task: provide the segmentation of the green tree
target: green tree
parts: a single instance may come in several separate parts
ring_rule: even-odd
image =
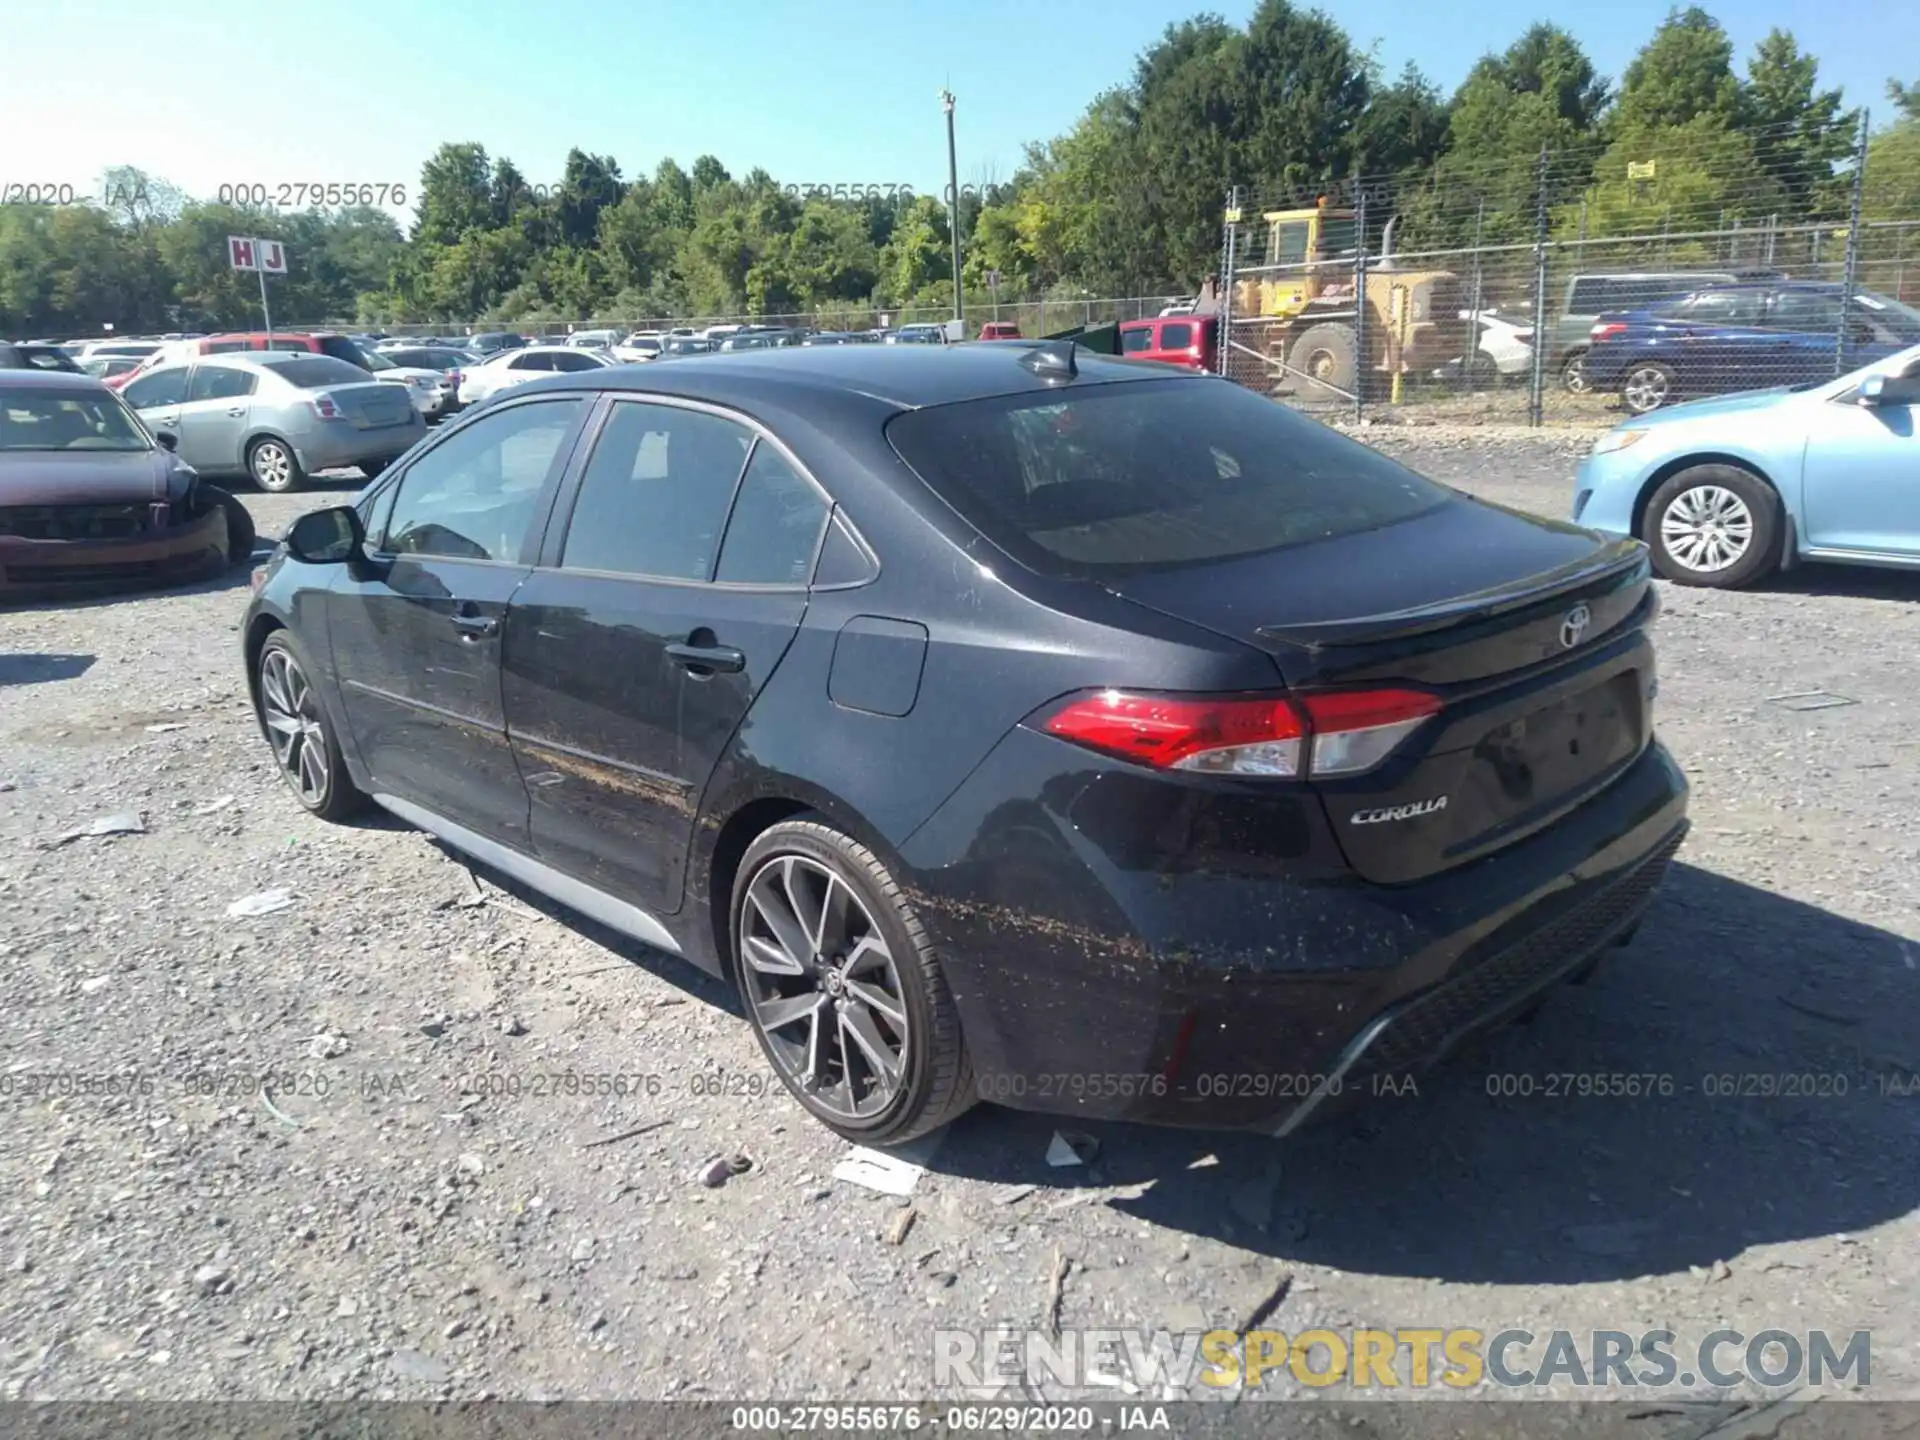
[[[624,191],[619,166],[611,157],[591,155],[575,148],[568,152],[561,182],[553,202],[561,244],[581,248],[591,246],[598,236],[600,212],[619,203]]]
[[[1835,184],[1836,168],[1853,153],[1859,135],[1859,111],[1842,109],[1842,91],[1818,89],[1818,59],[1801,51],[1790,33],[1775,28],[1759,44],[1749,62],[1744,96],[1745,126],[1751,136],[1758,168],[1779,184],[1796,216],[1837,215],[1846,207],[1843,189]]]
[[[1901,118],[1920,120],[1920,82],[1910,87],[1897,80],[1889,80],[1887,87],[1888,98],[1895,106]]]
[[[457,242],[467,231],[486,227],[491,219],[492,197],[488,160],[484,147],[476,143],[444,143],[424,165],[418,194],[414,238],[430,245],[448,245]]]
[[[1673,10],[1624,72],[1616,117],[1619,125],[1645,130],[1684,125],[1703,117],[1733,129],[1744,119],[1742,90],[1732,68],[1733,44],[1720,23],[1698,6]]]

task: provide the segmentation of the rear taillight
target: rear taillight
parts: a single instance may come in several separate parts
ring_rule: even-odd
[[[317,417],[323,420],[336,420],[346,418],[345,413],[330,396],[318,395],[309,400],[310,406]]]
[[[1298,697],[1214,697],[1107,691],[1078,696],[1051,713],[1042,727],[1049,734],[1153,768],[1212,774],[1298,778],[1334,777],[1361,773],[1379,764],[1441,707],[1437,697],[1420,691],[1382,690],[1326,692]]]
[[[1611,322],[1593,324],[1590,331],[1590,339],[1594,341],[1600,341],[1625,332],[1628,327],[1623,323]]]

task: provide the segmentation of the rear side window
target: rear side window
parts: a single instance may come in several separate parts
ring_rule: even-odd
[[[1153,331],[1151,326],[1122,331],[1121,340],[1123,353],[1132,354],[1144,352],[1153,348]]]
[[[1193,344],[1192,325],[1187,322],[1170,322],[1163,326],[1161,332],[1161,348],[1168,350],[1185,350]]]
[[[343,336],[325,336],[318,341],[320,352],[354,365],[362,369],[368,369],[363,352],[355,343]]]
[[[201,348],[201,353],[209,354],[243,352],[252,349],[251,342],[242,339],[236,340],[206,342]]]
[[[187,394],[188,372],[187,367],[171,367],[151,372],[128,383],[122,393],[124,401],[136,410],[183,403]]]
[[[894,417],[886,431],[896,450],[935,492],[986,537],[1021,563],[1042,573],[1091,578],[1205,563],[1323,540],[1394,524],[1446,504],[1452,493],[1373,451],[1231,382],[1197,379],[1090,385],[1070,393],[1023,394],[920,409]]]
[[[741,426],[709,413],[641,402],[616,404],[594,447],[569,524],[562,559],[562,568],[598,570],[637,576],[704,581],[708,578],[753,436]]]
[[[722,582],[795,585],[807,583],[828,511],[822,496],[771,446],[763,441],[754,446],[729,520],[715,578]]]
[[[274,364],[271,372],[298,388],[305,389],[368,382],[368,372],[359,367],[325,356],[312,354],[304,357]]]
[[[515,353],[506,363],[508,368],[516,370],[549,371],[553,369],[551,356],[547,352]]]
[[[304,341],[281,339],[275,339],[267,343],[266,349],[277,352],[289,352],[312,353],[312,346]]]
[[[251,372],[224,366],[199,366],[194,369],[188,391],[188,401],[211,400],[246,397],[254,393],[256,378]]]
[[[604,368],[592,357],[583,354],[565,353],[548,356],[554,370],[566,372],[577,372]]]

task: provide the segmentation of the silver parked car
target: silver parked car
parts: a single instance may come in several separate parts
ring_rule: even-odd
[[[179,457],[204,476],[247,475],[262,489],[279,493],[296,489],[314,471],[355,466],[372,477],[426,434],[426,423],[403,386],[381,382],[350,362],[311,352],[265,352],[211,354],[152,370],[129,382],[120,394],[152,430],[174,433]]]

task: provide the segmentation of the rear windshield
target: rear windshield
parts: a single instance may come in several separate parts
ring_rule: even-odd
[[[941,498],[997,546],[1037,572],[1090,578],[1203,563],[1294,546],[1394,524],[1446,504],[1452,493],[1373,451],[1238,385],[1215,378],[1094,385],[1071,393],[1023,394],[921,409],[894,417],[886,431],[897,452]]]
[[[344,361],[363,369],[372,369],[366,363],[364,355],[360,347],[348,338],[341,336],[324,336],[319,339],[319,346],[322,353]]]
[[[366,382],[368,372],[360,367],[332,357],[320,355],[310,355],[273,364],[270,371],[297,388],[308,389]]]

